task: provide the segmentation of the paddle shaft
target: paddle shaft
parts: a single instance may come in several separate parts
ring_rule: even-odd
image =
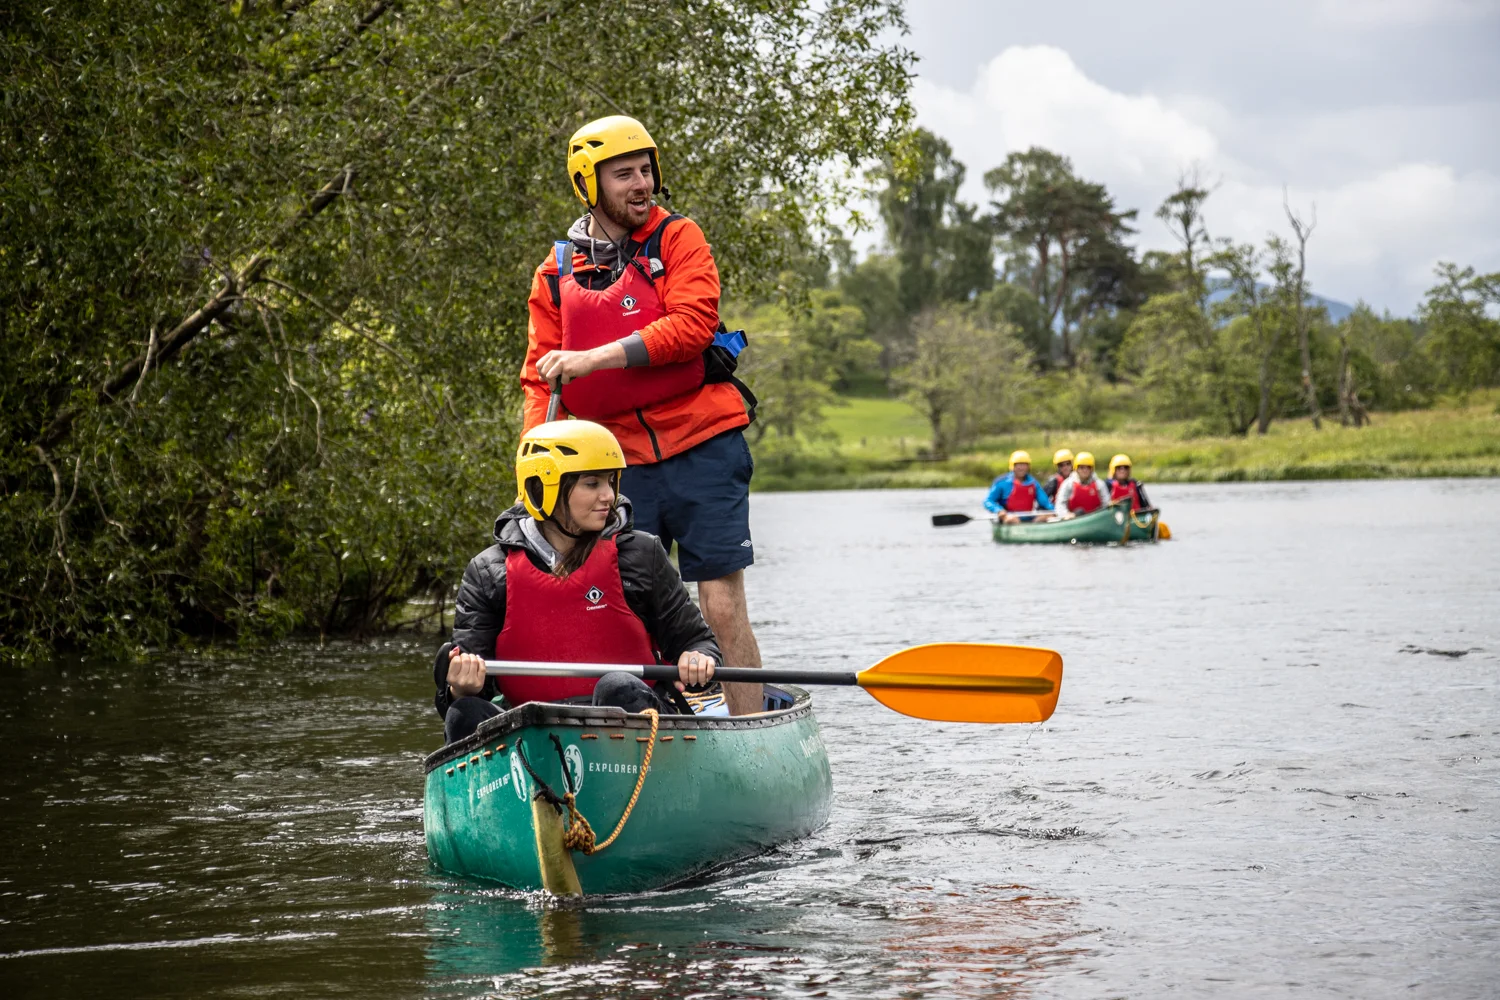
[[[561,400],[560,391],[560,378],[551,381],[550,386],[549,399],[546,414],[546,422],[551,422],[555,420],[557,416]]]
[[[611,672],[623,672],[648,680],[668,682],[679,680],[678,667],[673,664],[656,665],[567,663],[552,664],[517,661],[485,660],[486,674],[493,675],[559,677],[599,677]],[[755,683],[765,682],[852,686],[858,685],[857,672],[810,671],[793,669],[715,667],[714,679],[726,682]]]
[[[915,673],[881,673],[862,682],[857,672],[799,670],[795,669],[715,667],[714,679],[724,682],[757,683],[781,683],[933,690],[978,691],[1027,695],[1047,695],[1054,690],[1054,683],[1041,677]],[[557,677],[600,677],[607,673],[622,672],[650,681],[669,682],[679,680],[678,666],[669,664],[656,665],[560,663],[485,660],[486,673],[492,675]]]

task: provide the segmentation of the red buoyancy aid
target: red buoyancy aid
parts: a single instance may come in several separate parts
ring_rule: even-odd
[[[649,664],[656,660],[653,644],[642,622],[627,604],[620,575],[617,544],[613,539],[599,539],[584,564],[563,580],[535,566],[522,549],[511,549],[506,558],[505,623],[495,645],[497,659],[551,662]],[[568,678],[501,676],[497,680],[500,692],[515,706],[527,701],[551,701],[592,694],[595,678]]]
[[[1015,512],[1028,512],[1035,509],[1036,503],[1037,488],[1035,482],[1022,483],[1013,481],[1012,490],[1005,503],[1005,510]]]
[[[1132,479],[1123,483],[1111,478],[1110,485],[1111,502],[1127,496],[1131,498],[1131,510],[1137,510],[1141,507],[1138,491],[1136,487],[1136,481]]]
[[[649,236],[640,253],[629,258],[621,277],[604,289],[586,288],[572,272],[571,261],[559,259],[558,289],[562,350],[586,351],[627,337],[667,314],[651,272],[656,263],[648,249],[659,244],[659,233],[674,217],[669,217]],[[622,369],[599,370],[562,386],[562,398],[567,410],[578,417],[597,420],[639,409],[694,390],[704,385],[705,365],[701,355],[689,361]]]
[[[1097,478],[1091,478],[1087,484],[1081,481],[1076,482],[1069,500],[1069,510],[1078,513],[1087,513],[1099,509],[1104,503]]]

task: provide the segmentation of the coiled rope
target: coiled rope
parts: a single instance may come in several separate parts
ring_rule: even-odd
[[[603,850],[612,844],[623,830],[636,805],[649,770],[658,734],[659,714],[657,710],[648,708],[643,711],[651,720],[650,735],[635,785],[628,803],[613,832],[601,843],[596,843],[596,832],[576,806],[576,792],[560,740],[554,733],[551,738],[558,752],[567,791],[561,798],[536,774],[526,758],[524,746],[520,747],[522,761],[538,787],[537,795],[547,800],[561,811],[565,807],[569,817],[563,840],[564,847],[590,855]]]

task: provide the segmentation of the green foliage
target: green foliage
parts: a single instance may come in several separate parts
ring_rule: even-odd
[[[880,346],[865,337],[862,311],[844,302],[838,292],[821,289],[812,291],[800,308],[770,303],[750,310],[744,317],[736,317],[734,324],[752,331],[750,344],[741,355],[738,374],[749,384],[759,400],[757,419],[749,431],[756,443],[767,435],[781,439],[780,447],[796,449],[799,439],[810,440],[825,436],[823,408],[837,403],[834,388],[848,378],[877,364]]]
[[[899,5],[885,0],[780,3],[637,0],[583,6],[515,0],[433,4],[163,0],[157,3],[24,3],[0,20],[0,80],[6,108],[0,143],[0,650],[27,655],[85,643],[122,652],[187,634],[276,635],[295,629],[362,632],[387,624],[409,597],[445,593],[515,489],[510,475],[528,291],[535,264],[579,210],[563,179],[563,142],[585,120],[624,109],[649,123],[674,200],[712,235],[727,288],[765,289],[808,248],[810,231],[843,188],[838,172],[882,147],[905,120],[910,54],[877,41],[901,30]]]
[[[1425,332],[1423,351],[1434,366],[1438,384],[1443,391],[1462,392],[1500,384],[1500,322],[1488,311],[1500,305],[1500,273],[1478,275],[1472,267],[1458,268],[1454,263],[1442,262],[1435,268],[1439,283],[1427,292],[1420,316]]]
[[[994,226],[1008,247],[1007,273],[1011,281],[1025,282],[1043,306],[1047,329],[1058,331],[1057,356],[1069,368],[1076,362],[1079,344],[1076,327],[1100,312],[1134,304],[1140,297],[1135,287],[1138,267],[1133,250],[1125,244],[1136,210],[1118,211],[1104,186],[1077,177],[1068,158],[1039,147],[1009,154],[1003,163],[983,175],[991,194]]]
[[[989,325],[1009,324],[1033,355],[1039,358],[1046,358],[1051,351],[1052,334],[1044,306],[1031,291],[1024,286],[1009,282],[1001,282],[976,297],[974,304],[977,317]]]
[[[973,442],[982,434],[1002,429],[1024,409],[1033,381],[1033,357],[1009,324],[988,322],[971,307],[945,303],[919,314],[913,324],[913,343],[904,364],[893,373],[893,382],[930,424],[934,454],[942,457]]]

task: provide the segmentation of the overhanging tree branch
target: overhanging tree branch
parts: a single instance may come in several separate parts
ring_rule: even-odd
[[[150,362],[157,368],[174,357],[235,303],[247,288],[259,281],[278,250],[337,198],[348,192],[355,172],[352,164],[344,166],[283,224],[238,272],[226,275],[224,285],[201,306],[160,339]],[[144,376],[148,358],[142,354],[128,362],[98,390],[96,400],[101,405],[110,405]],[[68,404],[57,413],[34,444],[44,451],[67,439],[82,408]],[[499,49],[519,41],[532,29],[553,21],[561,4],[552,5],[521,21],[494,43]],[[407,106],[407,114],[425,102],[428,97],[489,63],[457,66],[440,75]],[[362,33],[395,3],[378,3],[361,20],[355,34]],[[371,145],[380,146],[395,129],[394,123],[376,135]]]
[[[223,285],[201,306],[158,339],[155,351],[149,360],[159,367],[169,361],[229,308],[247,288],[260,279],[276,252],[304,225],[340,196],[348,192],[354,168],[345,165],[306,203],[274,233],[263,249],[255,253],[240,271],[226,275]],[[128,362],[97,390],[97,402],[101,405],[111,405],[144,376],[148,360],[147,355],[140,355]],[[67,406],[60,410],[38,438],[37,446],[48,450],[68,437],[79,412],[79,406]]]

